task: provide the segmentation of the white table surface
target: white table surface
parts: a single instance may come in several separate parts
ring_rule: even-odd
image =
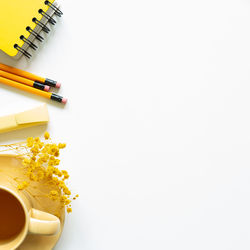
[[[16,62],[1,53],[0,61],[62,82],[61,94],[69,99],[66,107],[8,87],[0,86],[0,116],[31,108],[47,101],[51,120],[49,125],[0,135],[0,144],[22,140],[29,136],[40,136],[47,129],[55,140],[67,142],[67,148],[62,155],[62,167],[71,173],[70,188],[81,196],[73,205],[73,213],[67,216],[64,232],[55,250],[156,250],[233,250],[250,249],[250,56],[250,0],[212,0],[208,1],[192,0],[167,0],[87,1],[62,1],[63,16],[30,62],[24,58]]]

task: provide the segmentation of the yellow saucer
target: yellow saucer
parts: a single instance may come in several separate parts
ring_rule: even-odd
[[[61,207],[60,203],[51,200],[42,194],[47,193],[48,189],[46,190],[42,184],[36,182],[35,186],[30,187],[25,191],[27,195],[33,204],[33,208],[53,214],[59,217],[61,222],[61,227],[60,231],[57,235],[53,236],[48,236],[34,235],[30,234],[26,237],[24,241],[18,249],[19,250],[51,250],[55,246],[61,235],[63,229],[65,217],[65,209]],[[17,180],[26,180],[27,177],[24,175],[22,167],[22,160],[13,155],[0,155],[0,186],[1,184],[1,179],[7,180],[14,185],[17,185]]]

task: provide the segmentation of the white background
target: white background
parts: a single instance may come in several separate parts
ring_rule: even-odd
[[[61,94],[69,99],[68,105],[64,106],[47,101],[51,120],[49,125],[0,135],[0,144],[21,140],[29,136],[40,136],[47,129],[55,140],[67,142],[67,148],[62,155],[62,168],[69,170],[71,177],[70,185],[73,192],[79,193],[80,197],[73,205],[73,213],[67,217],[64,232],[55,250],[139,250],[187,250],[244,250],[250,248],[250,60],[250,0],[212,0],[208,1],[192,0],[128,0],[124,1],[110,0],[62,1],[64,15],[30,62],[24,58],[17,62],[0,53],[0,61],[62,82]],[[0,116],[31,108],[47,100],[0,85]]]

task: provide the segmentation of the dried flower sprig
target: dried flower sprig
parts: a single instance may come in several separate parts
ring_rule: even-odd
[[[60,160],[58,158],[60,154],[60,150],[65,148],[67,144],[63,143],[56,144],[51,141],[49,132],[45,132],[44,137],[45,140],[42,140],[38,137],[30,137],[24,142],[17,144],[5,145],[1,145],[19,153],[17,154],[23,158],[22,163],[24,168],[25,174],[28,178],[28,182],[27,180],[20,182],[17,187],[19,190],[23,190],[29,187],[32,182],[41,182],[45,185],[53,187],[56,187],[56,189],[52,189],[47,195],[47,197],[54,201],[60,201],[62,206],[66,207],[68,213],[72,212],[71,204],[72,200],[74,200],[80,196],[76,195],[73,198],[71,192],[67,186],[65,181],[69,179],[69,175],[67,171],[59,169]]]

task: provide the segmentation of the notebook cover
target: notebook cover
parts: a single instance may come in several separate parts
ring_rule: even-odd
[[[0,0],[0,49],[10,56],[15,56],[18,54],[18,50],[14,48],[14,45],[17,44],[22,47],[24,43],[20,38],[21,35],[28,39],[30,34],[26,29],[27,26],[34,30],[37,25],[31,20],[35,17],[40,20],[44,17],[38,12],[41,8],[44,12],[48,12],[49,6],[44,4],[45,0]],[[51,4],[55,0],[50,0]]]

